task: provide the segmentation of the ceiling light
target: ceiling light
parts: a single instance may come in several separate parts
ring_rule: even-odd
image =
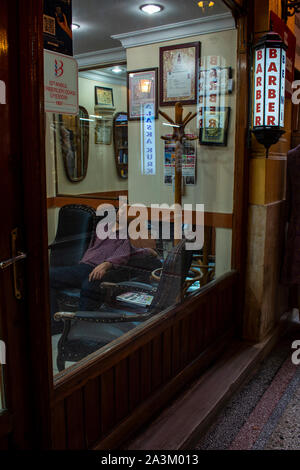
[[[123,70],[121,67],[117,66],[116,66],[112,68],[112,72],[117,73],[121,73]]]
[[[163,10],[163,6],[156,4],[146,4],[141,6],[140,5],[140,9],[144,12],[150,15],[154,14],[155,13],[161,12]]]
[[[214,1],[208,0],[202,0],[204,1],[200,1],[199,0],[198,5],[202,10],[204,12],[206,7],[208,7],[209,8],[214,6]]]
[[[80,28],[80,25],[75,23],[72,23],[71,25],[72,31],[75,30],[76,30]]]

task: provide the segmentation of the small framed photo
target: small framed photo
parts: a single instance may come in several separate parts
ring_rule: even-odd
[[[227,146],[227,140],[229,123],[230,111],[230,107],[211,107],[203,109],[203,126],[199,130],[199,141],[201,145]]]
[[[137,120],[144,118],[146,107],[151,106],[151,114],[156,120],[158,116],[158,91],[157,87],[158,79],[158,68],[152,68],[150,69],[138,70],[127,72],[127,95],[128,117],[129,120]]]
[[[108,88],[99,86],[95,86],[95,105],[112,106],[114,106],[113,96],[113,92],[112,88]]]
[[[197,85],[200,54],[200,42],[192,42],[173,46],[160,47],[160,106],[173,106],[177,102],[182,102],[183,104],[190,105],[196,104],[197,98]]]

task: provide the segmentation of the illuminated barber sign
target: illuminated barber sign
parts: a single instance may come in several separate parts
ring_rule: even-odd
[[[271,32],[261,38],[255,48],[254,73],[254,77],[253,116],[253,131],[259,143],[263,144],[267,150],[267,157],[270,146],[276,143],[284,132],[284,111],[285,89],[286,48],[278,33]]]

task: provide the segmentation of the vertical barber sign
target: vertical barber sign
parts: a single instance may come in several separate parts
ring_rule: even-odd
[[[279,48],[264,48],[256,50],[255,57],[254,84],[254,101],[253,126],[284,126],[284,107],[285,77],[286,52]]]

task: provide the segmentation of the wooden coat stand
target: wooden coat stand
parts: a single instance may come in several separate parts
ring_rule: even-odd
[[[182,103],[178,102],[175,105],[175,121],[167,114],[160,110],[159,109],[159,114],[167,120],[173,127],[173,134],[171,138],[176,142],[175,149],[175,204],[182,204],[182,166],[183,144],[183,139],[190,140],[196,140],[198,137],[191,137],[185,134],[185,127],[190,121],[196,117],[197,113],[188,112],[188,113],[183,120],[183,108]],[[195,274],[199,273],[192,279],[186,281],[183,292],[184,295],[187,290],[194,282],[199,281],[201,287],[206,284],[213,273],[209,276],[208,251],[207,240],[209,227],[205,227],[205,237],[203,249],[203,255],[195,257],[195,259],[191,269]],[[174,245],[178,244],[180,240],[175,238],[174,241]],[[160,136],[164,140],[169,140],[170,138],[165,136]],[[200,267],[200,274],[199,272],[199,266]]]

